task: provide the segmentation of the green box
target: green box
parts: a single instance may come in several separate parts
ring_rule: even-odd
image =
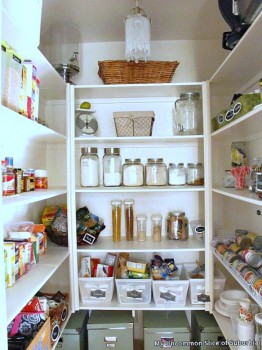
[[[184,350],[190,350],[190,327],[186,315],[184,311],[170,311],[144,311],[143,316],[144,314],[144,350],[153,350],[162,348],[166,347],[171,348],[175,348],[179,347]]]
[[[89,320],[87,324],[88,338],[88,349],[94,349],[101,350],[105,349],[112,348],[116,350],[133,350],[133,319],[131,311],[113,311],[107,310],[103,311],[97,310],[92,310]]]

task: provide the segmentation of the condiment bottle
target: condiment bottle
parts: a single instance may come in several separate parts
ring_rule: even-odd
[[[105,148],[104,150],[103,165],[103,178],[104,186],[120,186],[122,183],[122,162],[120,154],[120,149],[118,148]]]
[[[3,166],[2,173],[2,194],[3,196],[7,196],[14,195],[15,193],[15,175],[13,171],[13,158],[11,157],[5,157],[5,166]]]
[[[168,174],[168,181],[169,185],[185,185],[186,181],[186,171],[184,165],[184,163],[178,163],[178,165],[177,165],[173,163],[169,163]]]
[[[161,241],[161,236],[162,222],[162,218],[161,214],[154,214],[151,216],[152,234],[152,239],[154,242],[158,242]]]
[[[123,166],[123,185],[126,186],[142,186],[144,182],[144,177],[143,179],[144,171],[144,167],[142,163],[141,164],[141,159],[137,158],[138,159],[125,159],[125,163]]]
[[[126,199],[128,200],[124,200],[125,219],[126,238],[128,241],[132,241],[133,240],[134,228],[133,229],[134,221],[134,212],[133,208],[134,204],[134,200],[130,199]]]
[[[92,147],[88,147],[86,148],[81,148],[80,167],[80,183],[82,187],[97,187],[99,184],[99,160],[97,152],[97,148]]]
[[[114,242],[118,242],[120,241],[121,233],[121,206],[122,202],[119,200],[113,200],[111,201],[112,209],[112,222],[113,240]]]
[[[140,241],[146,241],[146,226],[147,216],[143,214],[138,214],[136,218],[137,224],[137,240]]]
[[[145,168],[146,185],[158,186],[159,185],[166,185],[167,183],[167,168],[165,163],[164,163],[162,158],[158,158],[154,159],[150,158],[147,161]]]
[[[48,187],[48,180],[47,171],[45,170],[40,169],[36,169],[35,172],[35,189],[47,189]]]

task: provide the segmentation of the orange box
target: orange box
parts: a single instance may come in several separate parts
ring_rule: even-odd
[[[44,350],[49,350],[51,349],[50,342],[50,318],[48,318],[37,334],[27,348],[27,350],[39,349]]]

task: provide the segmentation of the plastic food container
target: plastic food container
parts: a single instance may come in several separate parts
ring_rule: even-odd
[[[6,224],[5,225],[5,232],[8,234],[9,238],[15,239],[16,238],[21,239],[25,239],[30,238],[33,231],[35,225],[34,222],[28,221],[20,221],[12,223]]]
[[[118,301],[121,304],[149,304],[151,301],[151,283],[152,285],[151,279],[123,279],[119,278],[115,280],[116,284]]]

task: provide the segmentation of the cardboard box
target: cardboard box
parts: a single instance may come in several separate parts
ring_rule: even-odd
[[[47,320],[41,328],[40,330],[29,345],[27,349],[28,350],[42,349],[43,350],[50,350],[50,318],[47,319]]]
[[[127,260],[127,261],[126,265],[128,270],[130,271],[144,273],[146,272],[146,268],[147,266],[146,262],[138,261],[133,261]]]
[[[15,243],[13,242],[4,242],[4,249],[6,252],[6,265],[7,283],[7,287],[11,287],[14,285],[15,281]]]

